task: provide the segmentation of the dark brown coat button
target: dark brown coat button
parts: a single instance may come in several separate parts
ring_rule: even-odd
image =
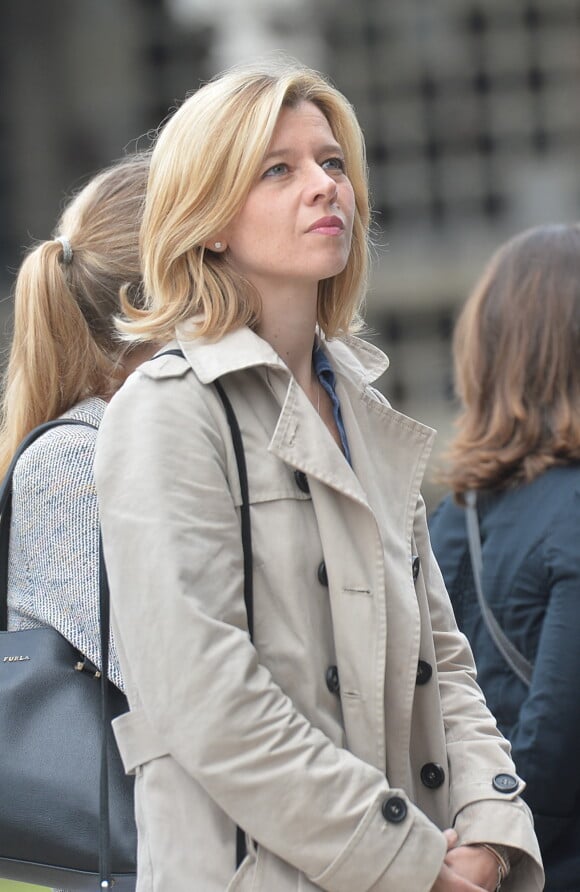
[[[383,802],[381,809],[384,819],[389,822],[397,824],[403,821],[407,814],[407,807],[406,803],[401,797],[393,796]]]
[[[333,694],[338,694],[340,690],[340,685],[338,669],[336,665],[330,665],[326,671],[326,684],[329,691]]]
[[[294,473],[295,480],[298,487],[303,493],[309,493],[310,489],[307,477],[305,473],[297,469]]]
[[[492,784],[494,788],[499,792],[508,794],[513,792],[519,788],[519,780],[513,775],[506,773],[500,773],[494,777]]]
[[[437,789],[445,782],[445,773],[442,767],[436,763],[427,763],[422,767],[420,775],[422,783],[429,789]]]
[[[423,660],[419,660],[418,662],[416,678],[416,684],[420,686],[424,685],[430,681],[433,672],[432,667],[427,661]]]
[[[328,587],[328,578],[327,573],[326,566],[324,561],[322,561],[319,566],[317,572],[317,576],[320,583],[323,587]]]

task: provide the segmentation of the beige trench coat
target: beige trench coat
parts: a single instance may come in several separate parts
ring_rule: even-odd
[[[441,829],[454,825],[462,842],[495,841],[526,851],[503,889],[533,892],[543,887],[539,853],[527,807],[517,795],[523,786],[474,680],[473,656],[455,626],[451,608],[429,545],[420,485],[433,437],[433,431],[395,412],[370,384],[388,366],[385,356],[355,337],[325,344],[337,376],[337,385],[354,471],[280,358],[267,343],[246,328],[214,344],[178,338],[188,360],[168,355],[148,362],[129,378],[107,409],[99,436],[96,471],[115,630],[131,710],[114,728],[127,770],[136,774],[136,811],[139,831],[138,892],[428,892],[446,852]],[[254,561],[255,649],[246,632],[239,516],[240,492],[230,432],[212,381],[220,376],[240,421],[248,464]],[[235,870],[235,823],[248,833],[249,854],[239,870]],[[509,775],[503,793],[494,778]]]

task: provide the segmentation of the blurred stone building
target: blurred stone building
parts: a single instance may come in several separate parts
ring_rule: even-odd
[[[0,14],[2,104],[0,108],[0,278],[4,309],[9,311],[11,275],[32,238],[47,238],[66,191],[127,148],[147,144],[148,136],[186,94],[222,67],[279,48],[326,72],[354,104],[366,134],[375,211],[376,265],[367,308],[372,337],[391,356],[392,366],[380,384],[395,406],[440,429],[439,445],[430,467],[426,493],[432,503],[439,495],[432,474],[449,432],[453,412],[449,341],[455,313],[493,250],[509,235],[540,222],[577,219],[580,215],[580,0],[358,0],[354,3],[331,0],[101,0],[4,0]]]

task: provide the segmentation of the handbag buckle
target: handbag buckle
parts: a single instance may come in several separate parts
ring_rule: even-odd
[[[81,672],[86,672],[96,679],[99,679],[101,676],[101,671],[86,657],[81,660],[77,661],[74,666],[74,670]]]

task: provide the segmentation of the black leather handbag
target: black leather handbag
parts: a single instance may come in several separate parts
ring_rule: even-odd
[[[26,448],[40,435],[56,425],[86,423],[69,419],[58,419],[35,428],[20,445],[0,489],[0,877],[80,892],[112,888],[121,892],[133,892],[136,882],[136,832],[133,810],[133,779],[125,775],[110,725],[111,719],[129,709],[125,696],[103,674],[97,672],[63,636],[50,627],[7,632],[7,583],[13,466]],[[108,584],[101,554],[100,568],[101,664],[108,667],[109,617]]]

